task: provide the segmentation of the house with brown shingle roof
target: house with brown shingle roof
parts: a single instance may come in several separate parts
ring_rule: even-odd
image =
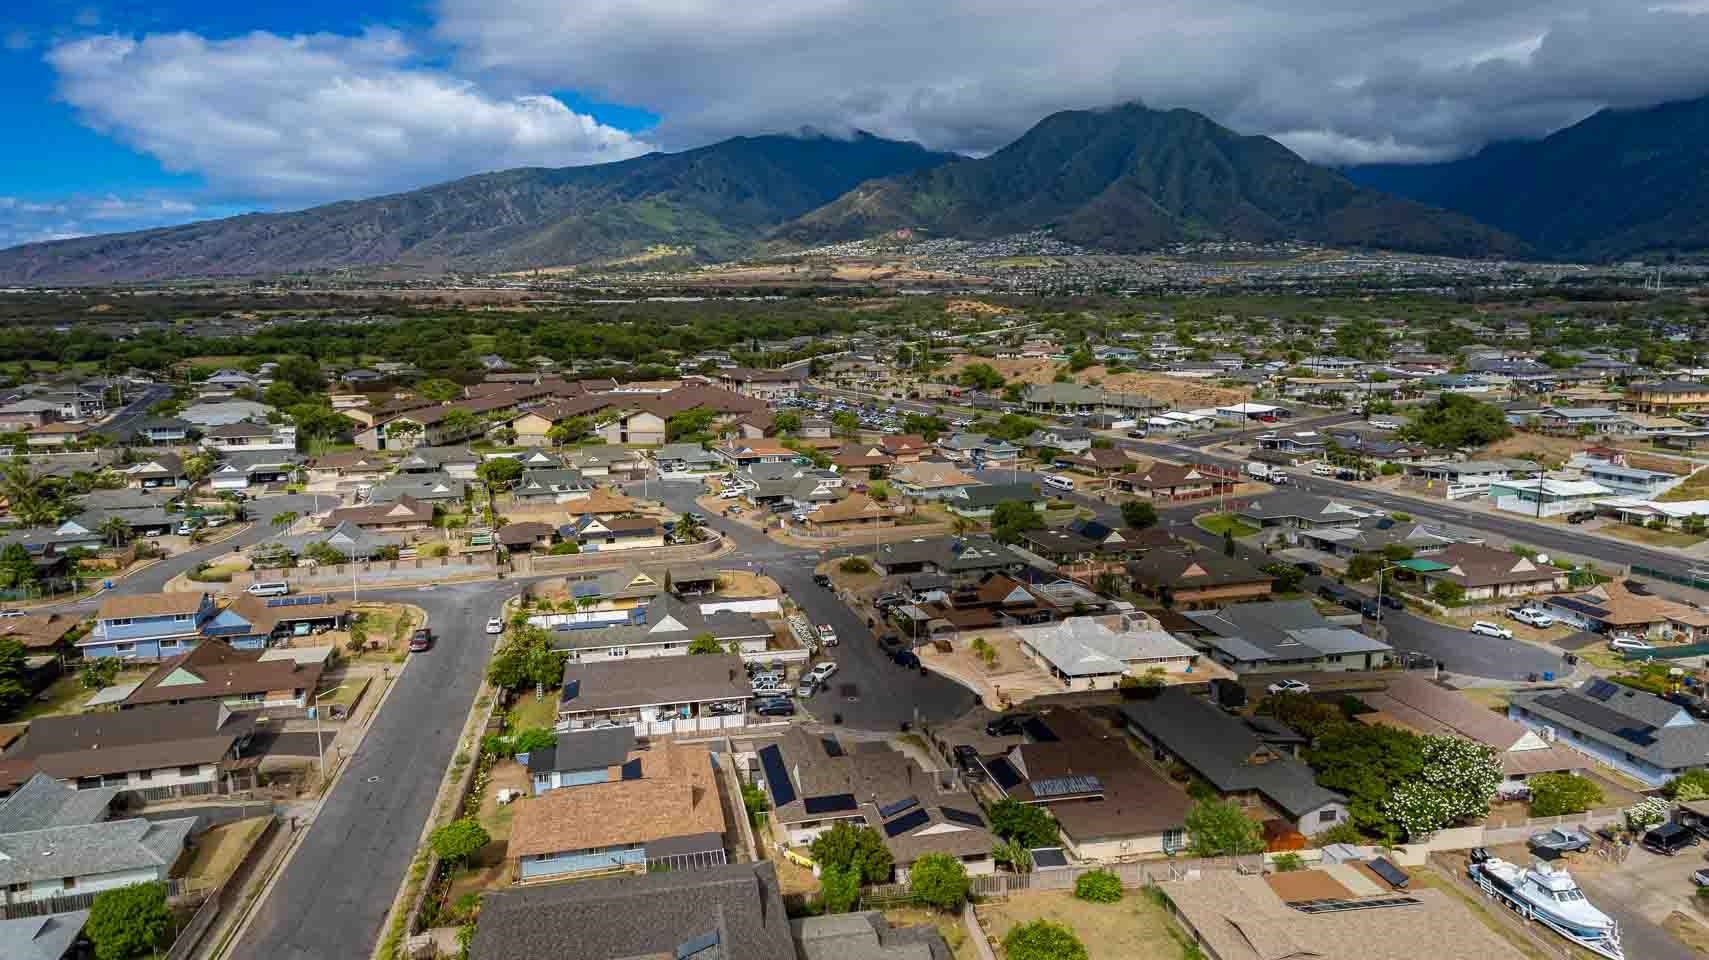
[[[979,485],[979,481],[963,472],[954,465],[936,461],[918,461],[914,462],[900,462],[889,475],[889,482],[904,494],[915,499],[942,500],[959,495],[961,491]]]
[[[1466,601],[1486,601],[1556,592],[1568,586],[1567,572],[1523,555],[1477,544],[1455,543],[1421,561],[1411,561],[1408,566],[1430,590],[1439,582],[1450,582],[1462,587]]]
[[[1440,686],[1421,676],[1401,675],[1390,681],[1385,691],[1355,694],[1373,711],[1356,716],[1361,723],[1399,727],[1423,735],[1448,735],[1483,744],[1497,751],[1504,770],[1503,791],[1522,786],[1524,781],[1537,773],[1575,772],[1590,765],[1577,751],[1551,745],[1542,736],[1503,715],[1473,702],[1458,692]]]
[[[1181,501],[1206,498],[1231,492],[1239,478],[1228,471],[1197,464],[1185,465],[1156,462],[1146,469],[1113,476],[1112,483],[1118,491],[1157,501]]]
[[[235,650],[221,641],[210,641],[160,664],[119,702],[121,710],[156,703],[187,703],[211,699],[238,708],[303,707],[313,698],[323,673],[325,660],[333,648],[292,648],[265,650]]]
[[[708,749],[663,741],[630,753],[611,780],[558,788],[518,801],[506,854],[515,879],[524,881],[599,873],[691,869],[725,864],[724,835],[729,829]]]
[[[254,731],[254,715],[235,712],[215,700],[187,704],[146,706],[118,713],[106,712],[42,717],[32,720],[26,733],[8,748],[0,762],[8,775],[0,777],[0,793],[8,792],[39,772],[82,788],[109,787],[140,789],[194,785],[208,792],[221,792],[222,775],[239,765],[240,758]]]
[[[61,646],[80,621],[80,617],[58,613],[32,614],[0,619],[0,639],[10,639],[19,641],[29,655],[49,652]]]
[[[883,450],[894,458],[897,463],[911,463],[918,462],[933,449],[933,444],[920,435],[904,434],[900,435],[886,435],[880,438],[879,445]]]
[[[832,462],[845,476],[853,473],[863,477],[869,475],[872,468],[889,468],[896,460],[878,444],[862,444],[851,440],[831,455]]]
[[[894,526],[898,516],[896,508],[877,502],[866,494],[854,493],[844,499],[824,504],[806,514],[804,523],[811,530],[823,533],[829,533]]]
[[[320,523],[327,530],[346,523],[367,531],[411,531],[425,529],[432,525],[433,506],[403,494],[394,501],[364,506],[343,507],[333,510]]]
[[[1614,580],[1577,594],[1546,598],[1538,604],[1551,615],[1580,629],[1605,634],[1690,643],[1709,641],[1709,612],[1653,594],[1633,592],[1624,580]]]

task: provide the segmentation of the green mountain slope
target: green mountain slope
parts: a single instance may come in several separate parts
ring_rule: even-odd
[[[1446,163],[1410,166],[1378,165],[1348,168],[1347,175],[1356,182],[1458,211],[1516,234],[1543,251],[1558,256],[1592,259],[1622,258],[1642,253],[1709,250],[1709,97],[1637,110],[1605,110],[1539,141],[1493,144],[1472,157]]]
[[[661,244],[692,247],[700,259],[733,256],[775,226],[834,199],[862,181],[928,168],[953,158],[918,146],[860,134],[851,138],[768,136],[734,139],[683,153],[650,155],[610,164],[558,169],[526,168],[476,176],[411,192],[281,214],[255,214],[170,228],[27,245],[0,251],[0,283],[54,284],[138,281],[200,276],[232,276],[394,265],[431,271],[452,268],[509,270],[573,264],[631,255]]]
[[[1269,138],[1241,136],[1188,110],[1159,111],[1131,104],[1108,110],[1063,112],[1047,117],[1021,138],[987,158],[962,161],[862,185],[845,196],[772,232],[778,244],[807,245],[858,238],[901,228],[918,228],[940,235],[981,238],[1049,227],[1062,239],[1099,249],[1132,252],[1182,240],[1221,239],[1256,241],[1291,239],[1468,256],[1521,252],[1520,242],[1465,217],[1359,187],[1334,172],[1311,165]]]

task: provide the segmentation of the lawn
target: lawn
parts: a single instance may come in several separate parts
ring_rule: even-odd
[[[363,695],[372,682],[372,678],[364,676],[345,677],[339,685],[329,690],[323,690],[317,701],[318,705],[329,708],[337,706],[342,707],[347,711],[353,708]]]
[[[1236,539],[1260,533],[1259,529],[1243,522],[1237,517],[1231,514],[1205,514],[1194,518],[1194,524],[1201,529],[1218,536],[1231,532]]]
[[[1086,948],[1088,960],[1130,960],[1135,957],[1170,958],[1182,955],[1182,950],[1162,909],[1137,891],[1127,891],[1122,901],[1112,904],[1099,904],[1076,899],[1068,892],[1018,894],[1005,900],[982,903],[977,906],[978,917],[988,936],[1000,944],[1005,933],[1015,926],[1040,919],[1061,923],[1073,930]]]
[[[1676,529],[1657,530],[1631,524],[1620,523],[1603,525],[1598,532],[1629,541],[1649,546],[1680,548],[1690,547],[1703,542],[1706,538],[1701,535],[1690,534]]]
[[[543,728],[550,729],[557,723],[557,699],[550,695],[537,700],[530,691],[521,695],[507,713],[508,730],[514,731],[530,728]]]
[[[224,824],[210,829],[196,839],[192,858],[183,875],[200,883],[215,885],[222,883],[238,866],[258,839],[267,822],[266,817],[253,817]]]
[[[78,675],[74,671],[55,680],[38,698],[34,699],[13,718],[18,721],[26,721],[41,716],[77,713],[84,702],[96,692],[84,688]],[[119,673],[114,680],[115,685],[139,682],[148,675],[149,670],[126,670]]]

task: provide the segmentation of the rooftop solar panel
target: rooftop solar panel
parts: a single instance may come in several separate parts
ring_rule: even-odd
[[[859,807],[853,794],[839,794],[811,797],[805,799],[804,804],[805,811],[810,814],[819,814],[846,811],[853,811]]]
[[[775,807],[781,807],[794,801],[797,796],[778,746],[772,745],[759,750],[759,755],[769,791]]]
[[[927,812],[921,809],[917,809],[883,825],[887,837],[895,838],[929,822],[930,818]]]
[[[1099,777],[1087,775],[1043,779],[1030,782],[1033,796],[1040,798],[1046,798],[1103,793],[1103,786]]]
[[[918,805],[918,797],[911,796],[879,807],[880,818],[889,819],[913,807]]]
[[[1655,727],[1624,715],[1600,703],[1570,694],[1555,694],[1537,698],[1536,703],[1572,718],[1606,733],[1614,735],[1640,746],[1648,746],[1655,743]]]
[[[1023,779],[1006,758],[997,758],[984,763],[995,784],[1006,791],[1010,790],[1022,783]]]
[[[1618,686],[1605,679],[1596,678],[1584,689],[1584,695],[1598,701],[1605,702],[1619,690]]]
[[[642,778],[642,761],[638,758],[625,762],[621,767],[621,780],[637,780]]]
[[[946,820],[963,825],[975,827],[984,827],[985,823],[979,814],[954,808],[945,807],[939,809]]]
[[[674,953],[674,960],[688,960],[704,953],[719,945],[721,941],[720,931],[713,931],[709,933],[699,935],[681,944]]]

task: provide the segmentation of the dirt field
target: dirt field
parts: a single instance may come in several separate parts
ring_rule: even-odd
[[[1251,396],[1248,390],[1219,387],[1203,381],[1174,378],[1142,373],[1109,374],[1102,365],[1094,365],[1076,374],[1077,383],[1088,384],[1094,381],[1113,391],[1143,394],[1162,400],[1177,408],[1193,408],[1232,404],[1247,400]],[[989,359],[977,357],[963,357],[946,367],[946,372],[953,373],[972,363],[988,363],[1008,380],[1032,384],[1052,383],[1061,364],[1047,359]]]
[[[1129,891],[1119,903],[1099,904],[1075,899],[1071,893],[1029,893],[978,905],[977,914],[988,937],[1000,945],[1004,934],[1014,926],[1041,919],[1057,922],[1072,929],[1086,947],[1088,960],[1130,960],[1137,957],[1164,957],[1180,955],[1181,947],[1171,934],[1168,921],[1162,910],[1137,891]]]
[[[185,869],[185,876],[210,885],[219,885],[233,872],[254,844],[266,823],[265,817],[252,817],[212,828],[196,839],[196,847],[191,861]]]

